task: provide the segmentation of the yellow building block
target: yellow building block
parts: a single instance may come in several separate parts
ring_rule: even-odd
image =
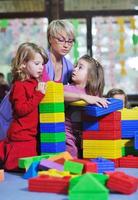
[[[133,107],[135,108],[129,109],[125,108],[121,110],[121,120],[138,120],[138,107]]]
[[[90,151],[88,151],[84,149],[83,152],[83,158],[93,158],[102,157],[108,159],[116,159],[122,157],[122,154],[121,149],[117,151],[118,150],[110,151],[110,153],[108,149],[108,151],[102,151],[104,150],[98,151],[97,152],[94,148],[93,152],[92,150]]]
[[[63,113],[40,113],[40,123],[49,123],[64,122],[65,120],[65,114]]]
[[[44,97],[41,102],[42,103],[58,102],[64,102],[64,95],[63,84],[61,83],[57,83],[53,81],[49,81],[48,83],[47,81],[46,93]]]
[[[77,101],[70,103],[70,105],[75,106],[84,106],[88,105],[85,101],[81,100],[79,101]]]
[[[121,139],[117,140],[83,140],[83,148],[87,148],[90,147],[92,149],[95,147],[99,149],[100,148],[102,148],[109,149],[107,148],[111,149],[115,147],[120,148],[122,147]]]

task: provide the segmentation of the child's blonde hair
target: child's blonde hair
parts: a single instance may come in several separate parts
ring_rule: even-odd
[[[88,55],[85,55],[80,58],[81,59],[82,59],[86,61],[89,65],[88,70],[88,78],[86,86],[86,90],[87,94],[93,95],[101,97],[103,96],[103,92],[105,84],[104,77],[104,71],[102,65],[97,61],[93,58]]]
[[[50,46],[49,39],[50,36],[55,36],[56,38],[58,33],[59,34],[62,32],[60,31],[64,31],[66,32],[68,37],[72,37],[73,41],[75,38],[74,32],[74,28],[73,25],[67,20],[63,19],[59,19],[57,20],[53,20],[49,25],[47,31],[47,38],[49,46]]]
[[[12,60],[12,65],[11,63],[12,68],[11,72],[12,70],[13,81],[18,80],[22,80],[22,81],[27,79],[28,75],[26,73],[21,67],[22,64],[25,64],[30,60],[34,59],[35,54],[38,53],[42,56],[43,60],[43,64],[46,64],[48,61],[48,57],[45,51],[42,47],[40,47],[36,44],[28,42],[24,43],[22,43],[19,47],[15,56]]]

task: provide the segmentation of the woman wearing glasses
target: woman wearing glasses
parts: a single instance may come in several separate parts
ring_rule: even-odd
[[[73,45],[74,40],[74,33],[73,26],[69,21],[65,20],[54,20],[49,24],[47,32],[47,36],[49,47],[47,51],[48,56],[49,60],[47,64],[45,66],[42,79],[43,81],[52,80],[59,82],[63,82],[63,84],[67,84],[70,80],[71,76],[71,73],[73,69],[73,66],[71,62],[65,58],[65,55],[68,54],[71,49]],[[9,94],[6,95],[0,106],[0,140],[4,139],[5,138],[7,134],[7,130],[12,120],[12,110],[11,105],[9,101]]]
[[[74,40],[75,42],[73,26],[69,21],[65,20],[54,20],[49,24],[47,32],[47,36],[49,47],[48,51],[47,52],[49,59],[48,63],[46,64],[45,71],[43,74],[43,80],[46,80],[45,77],[48,73],[49,80],[53,80],[58,82],[62,82],[63,84],[67,84],[69,81],[71,77],[71,73],[73,69],[73,66],[71,62],[65,58],[65,55],[69,53],[73,45]]]

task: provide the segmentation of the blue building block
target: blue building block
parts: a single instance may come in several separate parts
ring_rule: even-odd
[[[107,105],[109,106],[107,108],[99,107],[96,105],[89,105],[85,107],[84,108],[84,109],[88,115],[94,116],[97,117],[102,116],[109,113],[114,112],[123,108],[123,101],[119,99],[111,98],[106,99],[111,103]]]
[[[23,176],[24,179],[28,179],[34,177],[38,175],[38,171],[39,161],[34,161],[36,162],[33,162]]]
[[[137,131],[138,129],[138,120],[123,120],[121,121],[122,131],[128,130],[129,131]]]
[[[137,151],[138,149],[138,131],[135,132],[134,143],[134,147]]]
[[[98,169],[98,173],[104,173],[106,171],[114,171],[115,170],[115,166],[114,162],[111,161],[103,158],[98,158],[94,159],[90,159],[91,161],[97,163]]]
[[[123,139],[128,138],[134,138],[135,134],[135,131],[125,130],[124,131],[123,129],[121,138],[125,138]]]
[[[65,123],[63,122],[59,122],[61,123],[40,123],[40,132],[43,133],[52,133],[65,132]]]
[[[42,143],[40,144],[41,152],[42,153],[53,153],[64,152],[66,150],[66,146],[65,142],[59,142],[55,143],[49,142],[51,143]]]
[[[99,122],[97,121],[93,122],[83,122],[83,130],[91,130],[95,131],[99,130]]]

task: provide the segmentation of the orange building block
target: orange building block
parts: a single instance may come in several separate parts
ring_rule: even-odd
[[[0,169],[0,182],[4,180],[4,170],[2,169]]]

